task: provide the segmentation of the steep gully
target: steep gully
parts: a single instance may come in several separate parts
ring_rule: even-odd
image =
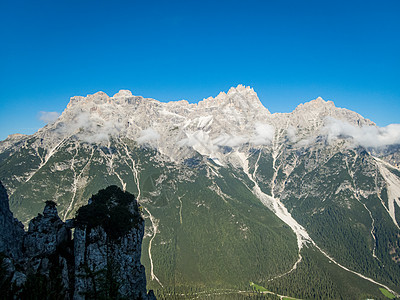
[[[85,170],[90,164],[92,160],[94,152],[94,148],[92,148],[91,154],[87,162],[78,175],[75,169],[75,160],[78,155],[78,145],[77,143],[75,148],[76,152],[72,159],[71,163],[71,167],[70,167],[74,175],[73,185],[72,183],[73,194],[69,205],[63,216],[63,221],[65,222],[67,218],[69,213],[72,209],[74,205],[79,182],[80,181]]]
[[[354,150],[355,157],[354,157],[352,166],[350,166],[347,157],[345,161],[348,173],[352,181],[353,188],[353,192],[356,199],[365,209],[368,212],[371,219],[371,230],[370,232],[372,237],[374,241],[372,254],[375,259],[379,260],[377,256],[376,255],[376,237],[374,231],[375,233],[375,221],[373,217],[372,213],[368,208],[366,204],[361,201],[360,196],[360,192],[356,184],[356,182],[354,178],[354,174],[353,170],[355,166],[358,156],[357,152],[355,151]]]
[[[35,148],[35,151],[38,157],[40,158],[41,162],[36,170],[29,175],[25,181],[25,183],[29,182],[32,177],[44,166],[46,165],[49,160],[56,152],[70,137],[70,136],[63,138],[60,142],[43,156],[39,154],[38,148]]]
[[[154,266],[151,253],[152,243],[157,234],[158,230],[158,226],[157,221],[151,213],[147,208],[143,206],[144,210],[146,211],[149,216],[150,222],[151,220],[153,234],[149,242],[148,252],[150,263],[150,270],[151,280],[155,280],[159,283],[162,288],[163,286],[162,284],[156,275],[154,273]],[[120,141],[123,145],[125,152],[126,156],[127,156],[131,163],[130,165],[125,159],[125,162],[132,172],[134,181],[136,185],[138,192],[137,196],[137,200],[140,204],[141,192],[139,177],[139,171],[137,167],[137,163],[135,161],[131,156],[129,153],[128,147],[124,142]]]

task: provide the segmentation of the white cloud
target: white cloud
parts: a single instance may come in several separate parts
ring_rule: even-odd
[[[315,142],[315,138],[311,137],[304,139],[302,139],[298,142],[297,143],[298,146],[303,147],[307,147],[311,144]]]
[[[218,152],[218,147],[223,147],[225,146],[234,148],[239,147],[243,145],[248,143],[252,144],[256,146],[265,145],[269,145],[272,141],[274,136],[275,130],[273,126],[266,124],[257,123],[252,134],[247,136],[241,135],[234,133],[223,133],[213,139],[211,139],[208,133],[201,130],[194,132],[190,133],[186,133],[186,138],[178,142],[178,146],[183,146],[192,147],[201,153],[214,153]]]
[[[89,143],[100,143],[105,141],[109,141],[109,137],[118,137],[122,129],[121,125],[117,122],[111,120],[105,121],[101,119],[95,119],[85,125],[80,127],[85,129],[85,132],[80,132],[79,136],[81,139]]]
[[[109,141],[110,136],[118,137],[124,129],[122,124],[116,119],[109,119],[107,120],[103,118],[98,114],[94,113],[84,112],[77,110],[71,114],[72,118],[66,122],[58,124],[56,130],[59,134],[64,135],[75,135],[81,140],[85,142],[92,143],[100,143]]]
[[[199,130],[195,132],[186,132],[186,138],[183,139],[178,142],[178,146],[186,146],[190,147],[199,146],[205,147],[209,146],[213,147],[212,143],[208,134],[202,130]]]
[[[400,124],[391,124],[385,127],[371,126],[364,126],[360,127],[332,118],[327,118],[321,132],[326,135],[329,142],[339,138],[347,138],[351,139],[355,145],[366,147],[374,147],[376,148],[396,144],[400,144]]]
[[[57,112],[52,112],[40,111],[39,114],[39,119],[47,124],[47,123],[51,123],[57,120],[57,118],[61,115]]]
[[[295,127],[291,126],[289,126],[287,130],[287,138],[288,138],[290,142],[296,142],[297,140],[297,135],[296,137],[297,129]]]
[[[198,152],[203,155],[207,155],[210,156],[214,154],[218,149],[217,147],[210,138],[209,134],[208,133],[203,131],[204,130],[199,130],[195,132],[186,132],[186,138],[182,139],[176,144],[181,147],[191,147]]]
[[[140,144],[147,144],[152,145],[160,139],[160,134],[155,130],[151,128],[147,128],[147,129],[141,131],[140,134],[140,136],[135,140]]]
[[[225,133],[216,138],[212,141],[214,145],[221,146],[236,147],[244,144],[249,141],[245,138],[246,137],[230,135]]]
[[[275,132],[275,128],[271,125],[267,124],[257,123],[255,127],[255,134],[254,136],[250,138],[249,142],[257,146],[266,145],[270,145],[274,137]]]

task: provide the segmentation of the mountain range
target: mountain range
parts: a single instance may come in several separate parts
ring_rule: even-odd
[[[134,95],[129,91],[123,90],[111,97],[102,92],[84,97],[73,97],[59,118],[32,135],[13,134],[0,143],[0,179],[8,191],[11,211],[25,224],[42,210],[44,201],[54,201],[63,220],[74,217],[78,208],[86,204],[90,196],[106,186],[115,185],[136,195],[146,221],[145,237],[143,241],[142,262],[146,268],[148,286],[160,295],[184,295],[195,290],[208,295],[238,293],[252,285],[265,288],[271,297],[285,295],[298,298],[347,299],[384,298],[383,290],[397,297],[400,291],[400,125],[392,125],[382,128],[353,111],[336,107],[333,102],[319,98],[300,105],[291,113],[271,113],[262,104],[252,88],[241,85],[192,105],[184,100],[165,103]]]

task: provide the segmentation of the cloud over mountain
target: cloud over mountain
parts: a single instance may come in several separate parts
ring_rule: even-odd
[[[354,144],[358,146],[377,148],[395,144],[400,144],[400,124],[391,124],[385,127],[371,126],[363,126],[359,127],[343,121],[328,117],[325,120],[325,124],[321,131],[322,133],[326,135],[329,141],[339,138],[351,138]]]
[[[145,144],[152,145],[160,139],[160,135],[157,131],[152,128],[148,128],[143,130],[142,130],[139,137],[135,140],[140,144]]]
[[[61,115],[57,112],[53,112],[41,111],[39,113],[39,119],[47,124],[47,123],[51,123],[57,120],[57,118]]]

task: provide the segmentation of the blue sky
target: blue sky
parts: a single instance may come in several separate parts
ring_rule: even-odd
[[[172,1],[92,1],[78,0],[36,1],[2,0],[0,4],[0,139],[6,138],[8,134],[17,133],[31,134],[44,125],[39,119],[40,111],[63,111],[71,96],[91,94],[101,90],[112,96],[120,89],[129,89],[135,94],[164,101],[184,99],[194,102],[241,84],[253,86],[265,106],[272,112],[290,112],[299,104],[319,97],[334,101],[337,106],[354,110],[382,126],[400,122],[400,1],[250,1]]]

